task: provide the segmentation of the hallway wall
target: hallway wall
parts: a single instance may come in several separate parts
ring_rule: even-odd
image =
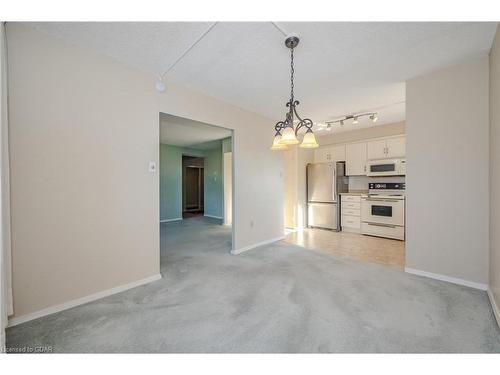
[[[160,174],[160,221],[166,221],[182,219],[182,156],[184,155],[204,157],[203,151],[164,144],[160,144],[160,164],[159,168]]]
[[[223,159],[222,146],[221,148],[205,151],[204,185],[204,215],[207,216],[223,219]]]
[[[210,150],[201,150],[170,145],[160,144],[160,221],[169,221],[182,219],[183,208],[182,207],[182,155],[200,157],[204,157],[204,211],[206,216],[221,218],[223,217],[223,182],[222,159],[222,148]]]

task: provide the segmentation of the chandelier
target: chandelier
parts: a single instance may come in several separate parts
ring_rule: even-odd
[[[291,58],[291,94],[290,99],[286,104],[288,110],[284,121],[279,121],[275,126],[276,132],[271,150],[287,150],[289,145],[294,145],[300,143],[299,147],[304,148],[316,148],[320,146],[317,143],[312,129],[313,125],[313,121],[307,118],[303,119],[298,115],[296,108],[299,105],[299,101],[294,99],[294,48],[299,44],[299,38],[294,35],[286,37],[285,44],[290,50]],[[303,128],[306,130],[301,143],[297,137],[299,130]],[[294,123],[296,118],[297,120],[296,126]]]

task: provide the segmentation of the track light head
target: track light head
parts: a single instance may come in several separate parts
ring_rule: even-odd
[[[354,116],[353,119],[352,125],[353,124],[355,125],[359,123],[358,118],[358,116]]]
[[[370,120],[373,120],[371,121],[375,123],[376,121],[377,123],[378,118],[376,114],[374,113],[369,116]]]

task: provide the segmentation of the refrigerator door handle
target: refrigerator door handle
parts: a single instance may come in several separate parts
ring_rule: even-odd
[[[335,203],[336,201],[336,189],[337,185],[336,176],[336,169],[334,165],[332,176],[333,176],[332,185],[332,199]]]

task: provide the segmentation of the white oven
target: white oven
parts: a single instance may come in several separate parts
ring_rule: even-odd
[[[362,210],[361,215],[364,222],[387,225],[400,226],[404,226],[404,210],[405,202],[403,198],[379,197],[368,196],[362,198]]]
[[[405,240],[405,183],[399,182],[369,182],[369,194],[361,197],[361,231],[363,234],[402,240]]]
[[[367,162],[367,176],[402,176],[406,174],[406,168],[405,159],[384,159],[380,160],[371,160]]]
[[[361,232],[366,235],[376,236],[401,240],[405,240],[405,201],[404,197],[393,198],[389,196],[384,197],[364,196],[361,202],[361,216],[362,220],[361,227]]]

